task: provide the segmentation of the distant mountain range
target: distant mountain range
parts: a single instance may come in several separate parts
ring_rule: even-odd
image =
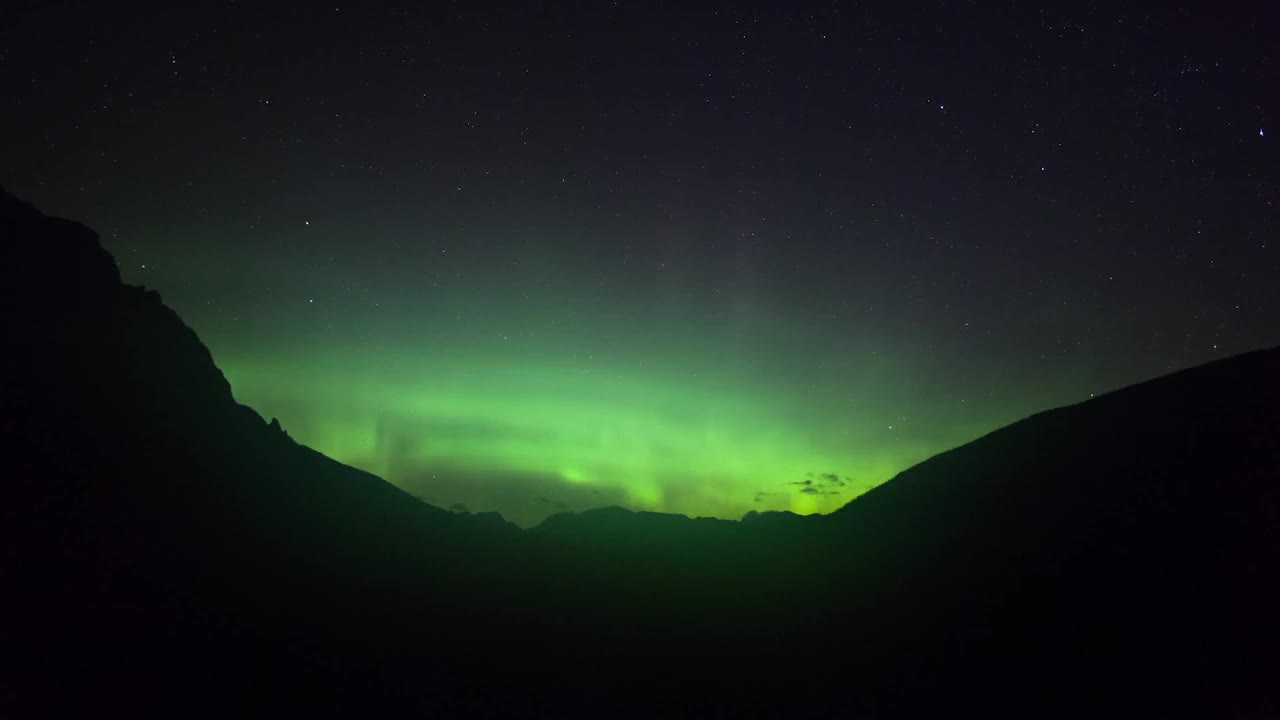
[[[295,443],[282,428],[234,401],[229,385],[194,332],[152,291],[126,285],[93,232],[0,192],[0,287],[5,309],[0,371],[0,582],[6,600],[0,632],[0,712],[11,717],[136,713],[179,716],[260,713],[406,712],[439,715],[973,717],[1280,717],[1280,349],[1247,353],[1036,415],[919,464],[828,516],[752,515],[739,522],[607,509],[555,516],[523,531],[495,516],[453,513],[425,504],[383,481]]]

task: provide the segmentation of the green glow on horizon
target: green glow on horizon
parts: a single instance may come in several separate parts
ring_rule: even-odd
[[[966,347],[917,323],[901,304],[846,304],[839,286],[794,289],[748,267],[740,275],[697,277],[659,271],[604,277],[592,270],[597,261],[557,247],[555,238],[528,237],[529,249],[510,248],[496,233],[473,237],[438,260],[355,254],[330,266],[252,263],[243,268],[209,264],[211,276],[233,275],[255,290],[223,308],[174,279],[157,284],[176,288],[168,299],[207,344],[239,401],[280,422],[295,439],[343,462],[372,472],[437,506],[497,512],[519,525],[533,525],[555,512],[608,506],[737,519],[749,511],[829,512],[921,460],[1036,411],[1081,398],[1098,384],[1080,370],[1039,368],[1032,378],[997,357],[954,351]],[[827,494],[806,494],[802,481],[811,473],[849,479]],[[492,252],[516,260],[495,265]]]
[[[801,406],[817,398],[789,396],[786,390],[704,365],[679,377],[649,369],[558,358],[541,352],[542,362],[517,361],[483,352],[471,359],[453,353],[435,357],[423,349],[423,360],[395,366],[380,360],[387,352],[341,357],[330,353],[244,362],[234,357],[220,361],[239,399],[268,416],[279,416],[294,437],[345,463],[361,467],[443,507],[460,501],[473,511],[495,510],[519,524],[533,524],[555,511],[618,504],[634,509],[734,518],[750,510],[788,510],[804,514],[830,511],[940,448],[904,440],[885,444],[892,432],[878,412],[834,414]],[[805,494],[794,484],[808,473],[832,473],[852,480],[829,495]]]

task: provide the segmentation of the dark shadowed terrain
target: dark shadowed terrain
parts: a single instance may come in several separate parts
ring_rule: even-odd
[[[1280,350],[1259,351],[1201,366],[1028,418],[920,464],[828,516],[760,515],[735,522],[609,509],[554,516],[535,529],[521,530],[495,516],[449,513],[294,442],[282,428],[238,403],[199,337],[151,291],[122,284],[115,263],[87,227],[49,217],[8,194],[0,196],[0,285],[5,307],[0,373],[0,584],[6,597],[0,629],[0,712],[12,717],[133,710],[180,716],[274,709],[296,714],[334,711],[527,715],[963,717],[1125,716],[1280,717],[1280,378]]]

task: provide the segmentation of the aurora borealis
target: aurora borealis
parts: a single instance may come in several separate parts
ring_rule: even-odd
[[[951,408],[935,408],[922,420],[911,416],[932,390],[909,379],[919,369],[881,349],[833,357],[821,351],[823,338],[789,327],[766,309],[774,301],[745,291],[720,303],[679,281],[668,281],[665,295],[652,289],[663,280],[643,277],[623,299],[613,289],[571,288],[543,275],[487,277],[484,288],[469,289],[466,278],[482,276],[483,262],[458,261],[443,305],[368,294],[362,286],[340,295],[298,298],[300,307],[273,320],[258,315],[250,350],[212,347],[240,399],[268,416],[278,416],[296,437],[348,463],[373,471],[445,507],[461,502],[472,510],[497,510],[516,521],[531,522],[550,512],[616,503],[630,507],[732,517],[752,509],[828,510],[905,466],[983,429],[966,417],[967,404],[991,407],[988,396],[964,397],[973,387],[947,395]],[[788,484],[810,473],[835,473],[852,481],[820,497]],[[352,346],[334,346],[325,335],[356,329],[363,339]],[[525,300],[514,306],[487,297],[495,285]]]
[[[931,427],[912,431],[883,424],[883,413],[894,404],[871,379],[856,388],[844,383],[835,399],[829,387],[793,387],[715,360],[710,349],[660,348],[658,352],[623,346],[615,351],[521,346],[509,338],[512,349],[485,348],[471,356],[434,357],[430,347],[380,352],[305,363],[282,356],[277,365],[224,363],[239,395],[254,406],[293,420],[287,424],[302,439],[351,464],[371,470],[444,506],[460,502],[475,510],[497,509],[511,519],[528,521],[553,510],[619,504],[632,508],[735,517],[750,509],[826,510],[936,448],[923,444]],[[838,496],[815,496],[785,484],[817,469],[859,479]],[[854,448],[884,448],[860,457]],[[856,412],[859,397],[871,412]],[[385,362],[400,353],[401,363]]]
[[[53,9],[31,3],[0,26],[0,75],[12,114],[0,140],[0,182],[49,211],[98,227],[128,282],[155,288],[208,345],[239,399],[324,454],[379,474],[436,505],[492,511],[527,526],[554,512],[607,505],[734,518],[750,510],[827,511],[918,461],[1032,413],[1209,359],[1280,342],[1277,228],[1276,66],[1257,62],[1271,42],[1264,22],[1172,9],[1146,14],[1122,8],[1021,9],[625,4],[570,9],[543,3],[383,8],[215,3],[123,9],[73,3]],[[807,475],[840,477],[816,491]]]

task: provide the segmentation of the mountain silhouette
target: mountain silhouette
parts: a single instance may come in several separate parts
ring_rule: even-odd
[[[252,712],[405,712],[456,715],[999,717],[1106,715],[1213,717],[1279,717],[1280,489],[1280,350],[1258,350],[1038,414],[919,464],[825,517],[751,513],[740,522],[606,508],[554,516],[523,531],[489,513],[448,512],[294,442],[281,426],[238,403],[200,338],[152,291],[127,285],[92,231],[0,192],[5,353],[0,353],[0,581],[5,593],[0,655],[11,670],[0,683],[0,709],[12,717],[110,711],[189,716]]]
[[[0,201],[0,233],[4,238],[3,286],[7,308],[1,410],[5,464],[5,500],[0,510],[5,588],[15,588],[6,634],[35,681],[55,678],[66,662],[99,668],[70,679],[61,671],[49,698],[126,694],[119,702],[168,702],[190,689],[175,685],[173,699],[138,697],[114,675],[120,648],[136,647],[134,673],[166,675],[169,655],[211,663],[215,677],[262,646],[281,648],[323,627],[329,639],[348,614],[377,613],[404,591],[427,613],[449,593],[464,594],[474,613],[492,593],[467,568],[466,552],[487,553],[516,527],[447,512],[418,501],[374,476],[342,465],[292,441],[279,427],[234,401],[229,385],[198,338],[153,292],[122,284],[115,264],[90,230],[78,224],[45,216],[6,193]],[[443,589],[425,579],[419,588],[408,582],[425,566],[450,579]],[[279,642],[250,639],[244,633],[290,631],[294,637]],[[465,525],[465,549],[455,543],[457,525]],[[256,672],[245,671],[245,693]],[[81,680],[94,685],[72,691]]]

